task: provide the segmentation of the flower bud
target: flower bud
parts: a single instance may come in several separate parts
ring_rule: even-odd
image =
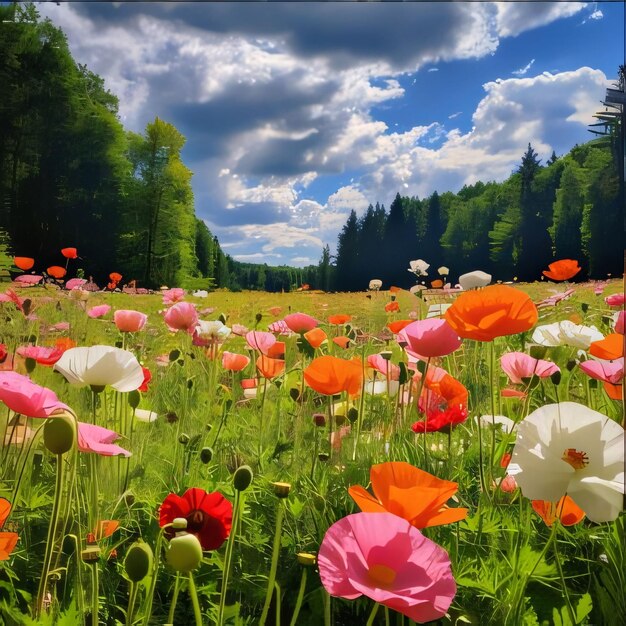
[[[547,350],[547,346],[537,345],[531,345],[529,353],[532,358],[538,359],[542,359],[545,357]]]
[[[233,483],[236,490],[241,492],[246,490],[250,485],[253,479],[253,473],[251,468],[247,465],[243,465],[238,467],[233,476]]]
[[[179,437],[178,441],[183,445],[187,445],[189,443],[190,439],[189,435],[185,433],[182,433]]]
[[[175,537],[170,540],[166,555],[166,561],[175,571],[183,573],[188,573],[197,568],[202,559],[202,548],[198,539],[195,535],[184,532],[177,532]]]
[[[326,422],[325,415],[322,413],[315,413],[312,417],[314,423],[316,427],[318,427],[322,428],[325,426]]]
[[[150,546],[142,540],[138,540],[131,545],[127,552],[124,562],[124,569],[129,579],[133,582],[140,582],[149,574],[153,566],[153,552]]]
[[[200,459],[203,464],[209,464],[212,459],[213,455],[213,451],[211,447],[203,447],[200,452]]]
[[[298,563],[304,566],[311,567],[315,566],[317,562],[317,557],[315,554],[300,552],[297,556]]]
[[[559,385],[561,380],[561,372],[559,371],[554,371],[550,376],[551,382],[555,385]]]
[[[26,370],[29,374],[35,369],[36,365],[36,360],[32,358],[28,357],[25,360],[25,366]]]
[[[98,562],[100,555],[100,547],[96,544],[91,544],[81,551],[81,558],[83,562],[92,564]]]
[[[274,492],[277,497],[283,499],[288,497],[291,487],[291,483],[279,482],[272,483],[274,488]]]
[[[68,452],[72,447],[76,438],[76,422],[74,417],[67,412],[63,412],[52,417],[47,420],[44,426],[43,438],[45,447],[51,452],[58,455]]]

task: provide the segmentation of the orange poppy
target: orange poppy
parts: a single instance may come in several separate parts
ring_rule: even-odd
[[[320,327],[316,327],[304,333],[304,336],[310,345],[315,349],[319,348],[322,343],[327,339],[327,335]]]
[[[581,271],[581,267],[578,266],[578,261],[570,259],[563,259],[549,264],[549,269],[542,272],[543,275],[555,281],[564,281],[570,279]]]
[[[120,525],[118,521],[114,520],[103,520],[98,522],[94,534],[96,541],[110,536],[118,529]]]
[[[47,268],[47,273],[51,276],[56,279],[60,279],[64,277],[66,274],[66,269],[62,267],[58,266],[52,266]]]
[[[446,503],[458,491],[458,483],[440,479],[405,462],[385,462],[371,467],[370,476],[374,497],[361,486],[350,486],[349,493],[363,512],[389,512],[405,519],[418,529],[456,522],[467,518],[468,508],[449,508]]]
[[[398,320],[387,323],[387,327],[392,333],[397,334],[403,329],[415,320]]]
[[[325,395],[334,395],[346,391],[351,395],[355,395],[360,392],[362,384],[362,365],[359,359],[349,360],[342,359],[328,355],[315,358],[304,371],[305,382],[314,390]]]
[[[390,286],[389,291],[390,293],[395,294],[403,290],[399,287],[395,286]]]
[[[608,334],[604,339],[598,341],[592,342],[589,349],[590,354],[600,359],[607,360],[614,360],[623,356],[623,348],[624,336],[617,333]]]
[[[604,381],[603,385],[605,390],[607,394],[611,399],[621,401],[623,398],[623,389],[621,384],[614,384]]]
[[[61,253],[65,258],[70,259],[74,259],[78,258],[77,249],[78,248],[72,247],[67,247],[69,248],[65,248],[61,249]]]
[[[390,312],[399,312],[400,310],[399,303],[395,300],[390,302],[385,305],[385,311],[389,313]]]
[[[11,510],[11,503],[7,499],[2,497],[0,500],[0,529],[3,526]]]
[[[16,545],[19,538],[18,534],[14,532],[0,532],[0,561],[7,560],[11,554]]]
[[[342,325],[352,320],[352,316],[345,314],[338,314],[329,316],[328,320],[329,324],[334,325]]]
[[[75,346],[78,344],[68,337],[58,338],[55,342],[54,347],[60,350],[65,351],[71,348],[77,347]]]
[[[269,380],[281,375],[285,368],[285,363],[283,360],[271,358],[264,355],[262,355],[257,358],[256,365],[258,371],[261,376]]]
[[[285,351],[285,342],[280,341],[276,341],[275,343],[266,350],[265,356],[272,358],[279,359],[284,359]]]
[[[468,291],[461,294],[445,312],[445,318],[450,325],[461,337],[481,341],[491,341],[497,337],[516,334],[529,330],[538,321],[538,312],[535,305],[527,294],[518,289],[504,285],[492,285],[479,290]]]
[[[109,274],[109,276],[110,280],[116,283],[120,282],[122,280],[123,276],[120,274],[116,272],[113,272]]]
[[[14,262],[15,266],[24,271],[28,271],[33,267],[35,262],[33,258],[25,257],[14,257]]]
[[[444,283],[443,282],[441,279],[436,279],[432,281],[431,282],[431,288],[435,289],[439,289],[442,288]]]
[[[351,341],[349,337],[345,336],[340,336],[333,338],[333,342],[341,348],[346,350],[349,346],[350,341]]]
[[[558,517],[564,526],[571,526],[577,524],[585,517],[585,513],[568,495],[564,495],[557,503],[540,500],[531,500],[532,509],[543,519],[547,526],[551,526]]]

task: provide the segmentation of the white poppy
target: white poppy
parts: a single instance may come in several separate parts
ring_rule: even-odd
[[[203,298],[207,298],[208,296],[208,291],[204,290],[199,290],[197,291],[196,291],[192,294],[194,297]]]
[[[89,347],[77,347],[66,350],[54,366],[54,370],[58,371],[67,379],[70,384],[81,385],[89,385],[95,387],[103,387],[107,385],[120,392],[127,392],[135,390],[143,384],[144,376],[142,368],[134,355],[129,351],[110,346],[98,345]]]
[[[409,272],[413,273],[417,276],[423,276],[427,275],[427,271],[430,266],[431,265],[420,259],[410,261],[410,266],[408,269]]]
[[[594,326],[585,326],[575,324],[569,320],[564,320],[550,324],[536,327],[531,338],[534,343],[545,346],[552,347],[564,345],[588,350],[592,342],[602,340],[604,337],[601,332]]]
[[[134,415],[135,415],[135,419],[141,422],[149,423],[153,422],[157,420],[158,414],[154,412],[144,409],[136,409]]]
[[[448,276],[450,270],[446,266],[442,266],[438,268],[438,274],[441,276]]]
[[[381,289],[382,285],[382,280],[378,279],[371,279],[369,283],[369,289],[374,291],[378,291]]]
[[[476,270],[471,272],[464,274],[459,277],[459,284],[463,290],[467,290],[487,286],[493,280],[491,275],[479,270]]]
[[[231,333],[231,329],[218,320],[212,321],[203,321],[201,319],[196,327],[196,334],[198,338],[204,341],[208,341],[211,343],[222,343]]]
[[[370,395],[381,395],[386,394],[393,398],[398,392],[399,386],[399,382],[394,380],[389,380],[389,387],[387,387],[387,379],[382,379],[378,380],[365,382],[364,392]]]
[[[556,502],[565,494],[569,495],[579,507],[583,509],[590,520],[598,523],[615,520],[622,510],[624,487],[624,429],[616,422],[604,415],[578,403],[562,402],[543,406],[526,417],[518,426],[517,437],[508,473],[514,476],[524,496],[532,500],[543,500]]]
[[[502,430],[507,433],[511,433],[515,428],[515,422],[511,419],[505,416],[498,415],[494,416],[488,415],[483,415],[478,418],[481,426],[493,426],[494,424],[500,426]]]

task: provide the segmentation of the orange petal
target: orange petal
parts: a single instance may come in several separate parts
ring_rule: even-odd
[[[616,385],[605,381],[603,384],[604,388],[608,395],[611,399],[620,401],[623,400],[623,389],[622,385]]]
[[[360,485],[350,486],[348,490],[349,494],[363,512],[386,512],[386,510],[378,500],[376,499]]]
[[[0,498],[0,528],[2,527],[8,516],[11,510],[11,504],[8,500],[4,498]]]
[[[19,538],[18,534],[13,532],[0,532],[0,560],[7,560],[11,554],[16,545]]]
[[[614,360],[623,356],[623,350],[624,336],[617,333],[613,333],[606,336],[604,339],[591,343],[589,351],[591,355],[604,360]]]

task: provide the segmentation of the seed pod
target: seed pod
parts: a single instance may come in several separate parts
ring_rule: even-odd
[[[251,468],[247,465],[243,465],[238,467],[234,474],[233,479],[234,486],[236,490],[241,491],[245,491],[250,485],[253,479],[253,473]]]
[[[142,540],[138,540],[129,547],[124,562],[125,571],[129,579],[133,582],[140,582],[149,574],[153,566],[153,552],[150,546]]]
[[[179,443],[183,444],[181,445],[186,445],[189,443],[190,439],[189,435],[185,434],[187,433],[182,433],[179,437]]]
[[[139,391],[135,390],[132,390],[128,395],[128,403],[132,409],[136,409],[139,405],[140,401],[140,395]]]
[[[279,498],[283,499],[288,497],[291,487],[291,483],[279,482],[275,482],[271,484],[273,484],[274,490],[275,495]]]
[[[169,546],[166,553],[166,561],[174,570],[183,573],[187,573],[198,567],[202,559],[202,548],[198,539],[195,535],[184,532],[180,532],[169,542]]]
[[[213,451],[211,447],[203,447],[200,452],[200,459],[203,464],[209,464],[212,459],[213,455]]]
[[[76,426],[74,417],[67,412],[63,412],[48,419],[44,426],[44,444],[49,451],[55,454],[63,454],[69,451],[72,447],[76,438]]]
[[[550,378],[553,384],[555,385],[559,385],[561,380],[561,372],[559,371],[555,371],[555,372],[551,374]]]

